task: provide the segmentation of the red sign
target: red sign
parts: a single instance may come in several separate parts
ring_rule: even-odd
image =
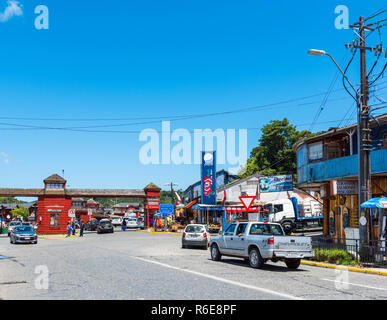
[[[250,210],[249,209],[253,203],[255,198],[255,196],[240,196],[239,198],[243,205],[246,209],[246,210]]]
[[[159,205],[147,205],[146,208],[149,209],[159,209]]]
[[[204,195],[208,195],[211,194],[212,190],[211,187],[213,179],[209,177],[206,177],[205,175],[204,180]]]

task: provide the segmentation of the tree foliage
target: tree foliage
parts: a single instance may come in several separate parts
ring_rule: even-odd
[[[253,149],[247,162],[240,174],[243,177],[256,173],[260,173],[264,175],[283,174],[296,174],[296,155],[292,150],[292,145],[297,141],[305,137],[313,136],[309,131],[298,131],[295,126],[290,124],[287,118],[282,119],[284,120],[272,120],[261,129],[262,134],[259,140],[258,146]]]
[[[23,219],[27,219],[29,217],[29,213],[28,209],[27,209],[23,207],[18,207],[20,208],[15,208],[11,210],[11,214],[15,217],[22,217]]]

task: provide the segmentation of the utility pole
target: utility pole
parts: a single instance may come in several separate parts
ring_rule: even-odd
[[[356,97],[357,102],[358,118],[357,134],[358,144],[358,187],[359,201],[358,205],[359,227],[360,246],[363,247],[367,245],[368,241],[367,225],[369,225],[369,218],[366,214],[366,209],[363,209],[359,206],[371,197],[371,165],[370,161],[371,141],[371,130],[369,124],[370,115],[369,112],[369,85],[367,72],[366,55],[367,50],[375,53],[375,55],[384,51],[381,45],[374,48],[372,47],[366,47],[365,39],[366,39],[365,30],[372,31],[376,30],[370,27],[373,24],[365,26],[365,18],[361,15],[359,21],[350,26],[353,29],[358,29],[358,33],[355,31],[359,38],[359,40],[345,46],[351,48],[351,52],[355,48],[360,50],[360,72],[361,76],[360,95],[360,100],[358,93]],[[362,222],[361,217],[365,217],[367,221],[364,225]]]
[[[175,204],[174,197],[175,199],[173,187],[176,186],[177,186],[179,185],[172,182],[164,185],[169,186],[170,186],[171,194],[172,201],[173,207],[173,214],[175,214]]]

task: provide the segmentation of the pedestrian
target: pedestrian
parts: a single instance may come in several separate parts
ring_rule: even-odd
[[[125,231],[126,229],[127,224],[125,219],[123,219],[122,226],[122,230]]]
[[[81,219],[80,226],[80,237],[83,237],[84,228],[84,224],[82,220]]]
[[[65,237],[70,237],[71,235],[71,225],[69,221],[67,224],[66,231],[67,229],[67,236]]]
[[[73,221],[71,227],[72,235],[75,235],[75,224]]]

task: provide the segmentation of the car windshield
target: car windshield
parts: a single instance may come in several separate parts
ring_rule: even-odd
[[[137,222],[137,220],[135,219],[128,219],[129,222]]]
[[[102,221],[101,220],[100,225],[109,225],[112,223],[109,221]]]
[[[15,222],[10,222],[10,226],[22,225],[21,224],[21,222],[17,222],[13,221]]]
[[[187,233],[203,232],[205,231],[203,226],[194,225],[191,225],[187,226],[187,227],[185,231]]]
[[[32,232],[33,230],[30,226],[25,225],[21,226],[15,227],[15,232]]]

